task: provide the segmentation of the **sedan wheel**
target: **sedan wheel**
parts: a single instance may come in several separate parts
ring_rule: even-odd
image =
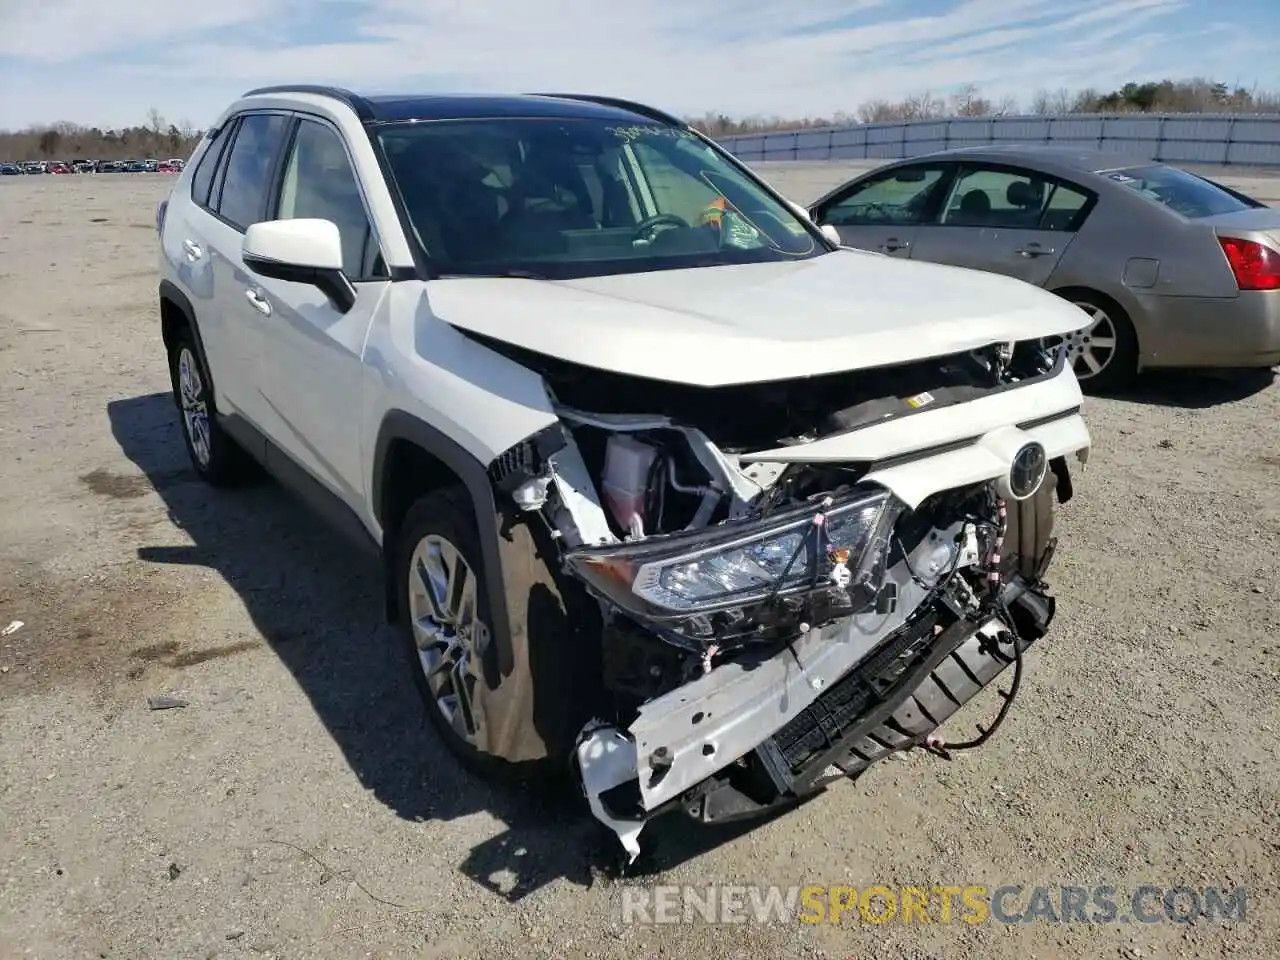
[[[1068,357],[1079,380],[1084,381],[1102,374],[1116,357],[1119,342],[1115,323],[1105,309],[1094,303],[1078,301],[1074,304],[1090,315],[1094,321],[1088,326],[1064,337]]]
[[[450,730],[470,747],[477,748],[481,742],[480,721],[473,709],[474,693],[480,678],[480,657],[487,632],[478,610],[478,582],[459,549],[442,535],[430,534],[418,541],[411,555],[408,583],[410,624],[427,690]]]
[[[1138,344],[1132,324],[1122,309],[1108,298],[1085,291],[1069,291],[1059,294],[1090,316],[1091,322],[1086,326],[1063,337],[1044,338],[1040,344],[1046,349],[1065,348],[1066,355],[1082,388],[1091,393],[1106,392],[1124,387],[1137,372]]]

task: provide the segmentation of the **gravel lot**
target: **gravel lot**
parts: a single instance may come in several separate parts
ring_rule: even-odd
[[[705,832],[676,819],[651,828],[648,874],[619,882],[608,869],[613,849],[567,797],[494,791],[464,778],[433,740],[381,617],[379,582],[340,541],[273,485],[215,495],[193,480],[180,445],[156,318],[153,209],[172,181],[156,175],[0,179],[0,624],[26,623],[0,642],[0,956],[85,957],[769,958],[1280,957],[1280,697],[1280,388],[1259,376],[1149,378],[1128,398],[1087,402],[1095,456],[1060,516],[1061,546],[1052,579],[1061,603],[1053,634],[1031,654],[1024,693],[1004,729],[986,748],[946,762],[921,754],[892,761],[753,831]],[[618,907],[624,883],[966,884],[1246,885],[1250,891],[1247,922],[1137,925],[883,924],[622,927]],[[771,168],[769,176],[798,200],[811,199],[814,184]],[[960,735],[991,706],[989,698],[964,710],[948,727]],[[184,697],[186,709],[148,710],[152,695]]]

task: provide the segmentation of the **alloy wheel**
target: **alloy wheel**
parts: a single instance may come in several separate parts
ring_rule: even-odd
[[[482,720],[473,709],[475,688],[480,678],[479,659],[488,630],[479,617],[477,601],[479,583],[458,548],[444,537],[432,533],[418,542],[411,556],[408,585],[411,625],[421,667],[435,704],[452,729],[471,746],[479,747]]]
[[[205,399],[205,389],[198,362],[191,349],[184,346],[180,351],[178,359],[178,374],[179,396],[185,431],[198,464],[203,470],[210,466],[212,448],[207,403]]]
[[[1090,302],[1078,301],[1074,304],[1092,317],[1092,322],[1086,327],[1051,341],[1054,346],[1060,344],[1065,345],[1068,360],[1071,364],[1078,379],[1089,380],[1103,373],[1116,357],[1119,344],[1115,323],[1104,308]]]

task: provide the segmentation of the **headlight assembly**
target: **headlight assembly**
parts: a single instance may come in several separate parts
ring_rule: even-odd
[[[902,507],[883,491],[838,500],[826,507],[816,503],[786,511],[762,520],[727,524],[690,534],[677,534],[614,547],[580,549],[565,557],[571,569],[593,588],[625,610],[650,619],[668,620],[750,605],[775,595],[784,596],[809,589],[811,585],[831,587],[833,580],[848,588],[863,583],[886,555],[888,536]],[[837,566],[849,571],[838,578],[828,578]]]

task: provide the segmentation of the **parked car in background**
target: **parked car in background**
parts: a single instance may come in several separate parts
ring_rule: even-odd
[[[31,175],[42,174],[46,173],[46,164],[42,161],[27,161],[22,164],[22,170],[24,174]]]
[[[165,173],[180,173],[183,169],[181,165],[171,160],[166,160],[159,163],[156,168],[156,172]]]
[[[185,160],[181,158],[170,158],[164,162],[176,171],[182,171],[185,167]]]
[[[47,172],[51,174],[69,174],[73,173],[73,169],[67,164],[60,162],[51,162],[47,168]]]
[[[5,162],[0,164],[0,176],[7,176],[22,175],[22,168],[17,164]]]
[[[833,226],[845,244],[887,254],[1005,274],[1048,289],[1078,305],[1095,319],[1088,328],[1066,338],[1075,372],[1087,389],[1109,389],[1123,384],[1140,369],[1162,367],[1267,367],[1280,363],[1280,210],[1176,166],[1144,161],[1128,161],[1114,153],[1041,146],[993,146],[944,152],[893,162],[845,183],[810,206],[810,214],[817,224]]]

